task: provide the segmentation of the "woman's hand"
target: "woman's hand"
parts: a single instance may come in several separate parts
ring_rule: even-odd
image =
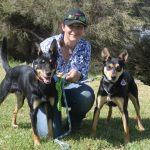
[[[81,77],[81,73],[77,70],[75,69],[71,69],[66,75],[66,80],[70,82],[74,82],[79,81]]]
[[[59,72],[58,74],[57,72],[57,77],[62,78],[64,74],[63,72]]]

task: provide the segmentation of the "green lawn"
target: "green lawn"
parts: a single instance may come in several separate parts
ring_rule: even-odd
[[[135,112],[132,105],[129,101],[129,123],[131,142],[124,147],[123,140],[123,134],[122,121],[121,116],[118,109],[114,107],[112,118],[110,121],[109,125],[106,125],[106,118],[108,109],[107,106],[103,107],[101,114],[101,119],[99,119],[97,134],[95,138],[91,138],[90,136],[91,124],[92,126],[93,107],[87,115],[83,122],[82,127],[80,131],[63,138],[63,142],[64,141],[72,146],[72,150],[124,150],[122,149],[129,150],[149,150],[150,148],[150,108],[150,87],[142,84],[142,83],[138,82],[139,94],[140,103],[141,107],[141,114],[144,126],[147,129],[143,132],[139,132],[135,127],[136,123],[134,117],[135,119]],[[32,139],[32,134],[31,125],[29,117],[29,109],[26,101],[25,104],[18,114],[18,120],[19,128],[15,129],[11,128],[11,119],[13,110],[15,103],[15,96],[11,93],[0,107],[0,150],[31,150],[35,149],[40,150],[59,150],[60,148],[59,146],[51,141],[47,141],[43,138],[41,145],[37,147],[34,147]],[[88,84],[97,92],[99,84],[99,79],[97,79],[89,83]],[[4,76],[4,70],[0,68],[0,80],[2,80]]]

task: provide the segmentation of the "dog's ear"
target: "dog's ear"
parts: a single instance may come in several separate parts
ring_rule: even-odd
[[[111,58],[109,51],[107,48],[104,48],[101,53],[101,56],[104,62]]]
[[[40,56],[42,53],[42,51],[40,47],[40,44],[36,42],[35,41],[32,45],[32,54],[37,55],[35,56]]]
[[[56,39],[53,39],[53,40],[50,47],[49,52],[50,53],[51,53],[54,59],[57,60],[57,53],[58,55],[57,50],[57,43]]]
[[[127,50],[123,50],[123,52],[117,57],[120,59],[124,61],[125,62],[127,62],[128,57],[128,53]]]
[[[51,53],[55,53],[57,50],[57,43],[56,38],[55,40],[54,38],[52,42],[49,50]]]

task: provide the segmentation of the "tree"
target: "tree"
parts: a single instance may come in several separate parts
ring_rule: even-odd
[[[103,47],[108,47],[112,52],[114,54],[125,48],[127,48],[126,45],[137,45],[134,38],[131,38],[129,32],[133,27],[137,26],[141,26],[149,23],[150,18],[149,11],[149,0],[128,0],[124,1],[120,0],[81,0],[32,0],[0,0],[0,38],[4,35],[9,36],[9,52],[13,57],[21,59],[24,61],[27,60],[28,56],[31,55],[33,43],[35,42],[41,42],[40,37],[46,38],[61,31],[60,24],[63,19],[63,14],[69,9],[73,7],[78,7],[82,9],[88,17],[89,26],[86,30],[86,38],[90,40],[92,44],[92,62],[100,62],[100,52]],[[135,57],[134,53],[134,48],[128,52],[130,52],[131,59],[130,59],[132,66],[134,66],[134,71],[137,76],[139,73],[136,73],[136,65],[134,60],[139,58],[140,56]],[[94,72],[98,70],[97,68],[92,66],[90,71]],[[30,33],[34,33],[38,36],[32,36],[34,35]],[[142,50],[138,52],[143,54]],[[95,66],[95,63],[91,64]],[[142,76],[142,73],[139,75]]]

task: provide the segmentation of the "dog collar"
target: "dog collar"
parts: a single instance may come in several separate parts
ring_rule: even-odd
[[[116,83],[114,83],[110,81],[104,76],[103,75],[103,79],[105,83],[105,84],[103,83],[102,85],[104,90],[107,94],[107,101],[111,101],[111,98],[114,93],[111,93],[110,91],[114,85]],[[106,83],[108,85],[105,85]]]
[[[115,84],[115,82],[113,82],[107,79],[107,78],[104,74],[103,77],[104,81],[111,84]]]

